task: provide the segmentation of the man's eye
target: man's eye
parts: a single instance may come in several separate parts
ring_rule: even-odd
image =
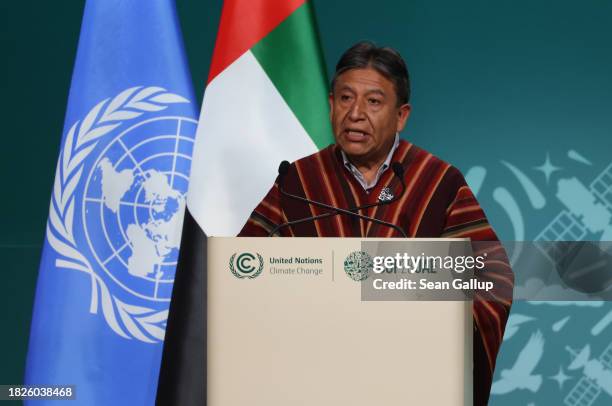
[[[341,95],[340,97],[341,101],[348,101],[352,98],[348,95]]]
[[[381,101],[377,99],[372,98],[368,100],[370,104],[374,105],[378,105],[382,102]]]

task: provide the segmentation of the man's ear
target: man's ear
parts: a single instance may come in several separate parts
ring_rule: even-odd
[[[406,103],[399,107],[398,113],[397,132],[401,132],[404,128],[405,126],[411,111],[411,105]]]
[[[330,114],[329,112],[330,121],[332,120],[333,112],[333,103],[334,97],[333,92],[329,92],[328,97],[329,104],[330,108],[329,107]]]

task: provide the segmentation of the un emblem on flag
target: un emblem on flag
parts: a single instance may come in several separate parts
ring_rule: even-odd
[[[82,205],[83,223],[87,242],[99,266],[119,285],[133,295],[152,300],[170,300],[171,291],[178,253],[188,181],[190,157],[193,141],[193,134],[185,134],[184,118],[166,117],[157,117],[134,124],[114,138],[98,156],[86,181]]]
[[[96,105],[83,119],[76,122],[67,134],[58,164],[47,233],[49,243],[59,255],[55,266],[86,272],[92,279],[90,312],[97,313],[99,306],[108,325],[121,336],[151,342],[162,341],[178,255],[193,144],[197,122],[191,118],[158,113],[174,104],[190,102],[186,99],[159,87],[133,87]]]

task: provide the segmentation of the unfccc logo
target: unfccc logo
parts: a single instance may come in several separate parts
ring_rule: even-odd
[[[253,254],[248,252],[243,253],[234,253],[230,258],[229,263],[229,267],[233,275],[239,278],[247,278],[252,279],[260,275],[263,269],[264,261],[262,256],[258,253]]]

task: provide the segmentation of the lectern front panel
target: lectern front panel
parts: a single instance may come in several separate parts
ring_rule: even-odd
[[[362,239],[318,238],[210,238],[208,243],[207,364],[207,406],[295,406],[450,405],[462,405],[471,402],[472,330],[471,302],[431,301],[362,301],[360,283],[349,277],[345,262],[349,255],[360,250]]]

